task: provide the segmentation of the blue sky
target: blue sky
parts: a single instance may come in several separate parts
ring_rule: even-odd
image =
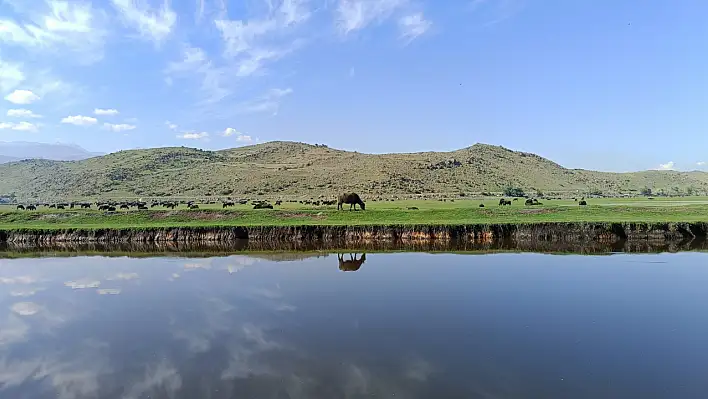
[[[703,169],[708,157],[708,23],[708,3],[702,0],[650,1],[628,0],[186,0],[151,0],[0,0],[0,141],[72,142],[94,151],[181,145],[218,149],[274,140],[290,140],[328,144],[332,147],[373,153],[451,150],[482,142],[538,153],[566,166],[615,171],[664,168],[684,170]]]

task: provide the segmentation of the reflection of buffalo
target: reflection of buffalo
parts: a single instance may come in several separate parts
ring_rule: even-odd
[[[363,211],[365,209],[365,204],[360,198],[358,194],[354,193],[345,193],[339,196],[338,201],[337,209],[343,209],[343,204],[350,204],[350,211],[353,207],[355,211],[357,203]]]
[[[363,253],[360,259],[357,259],[355,253],[354,255],[350,254],[350,260],[344,260],[344,254],[338,254],[339,268],[342,271],[357,271],[366,260],[366,255],[367,254]]]

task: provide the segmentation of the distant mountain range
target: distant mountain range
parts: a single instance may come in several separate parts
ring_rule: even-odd
[[[81,160],[97,156],[104,155],[103,153],[90,152],[76,145],[59,143],[51,144],[47,143],[25,142],[0,142],[0,163],[4,163],[28,159],[41,159],[61,161],[72,161]]]
[[[457,151],[399,154],[366,154],[339,150],[320,145],[290,142],[271,142],[261,144],[218,151],[209,151],[186,147],[154,148],[122,151],[79,161],[69,162],[34,159],[0,165],[0,196],[14,196],[21,199],[40,198],[94,198],[227,196],[261,198],[316,198],[322,195],[330,198],[344,191],[355,191],[369,198],[389,195],[418,196],[440,195],[452,198],[489,192],[501,193],[507,187],[520,188],[534,196],[539,191],[551,195],[555,193],[579,194],[600,193],[607,195],[637,194],[646,187],[656,192],[708,194],[708,172],[648,171],[629,173],[611,173],[567,168],[537,155],[480,143]],[[62,155],[86,157],[92,155],[69,146],[73,151]]]

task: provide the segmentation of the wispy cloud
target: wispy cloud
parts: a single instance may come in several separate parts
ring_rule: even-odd
[[[224,44],[223,56],[236,64],[237,76],[244,77],[258,73],[269,62],[275,61],[283,57],[299,47],[300,41],[296,35],[298,26],[310,18],[309,2],[304,0],[283,0],[275,7],[272,2],[268,2],[270,10],[265,16],[248,20],[231,20],[223,19],[215,21],[215,25],[221,34]]]
[[[244,113],[250,113],[269,112],[275,114],[278,112],[281,100],[288,95],[292,94],[293,90],[289,88],[283,89],[279,89],[272,89],[262,96],[251,101],[241,104],[239,110]]]
[[[118,124],[104,123],[104,128],[110,130],[114,132],[120,132],[132,130],[136,129],[137,125],[125,124]]]
[[[90,2],[77,1],[48,0],[42,3],[38,2],[13,2],[16,12],[25,19],[22,23],[8,19],[0,19],[0,40],[9,45],[19,46],[32,50],[40,50],[44,53],[60,54],[65,56],[65,49],[80,55],[69,59],[78,61],[91,62],[100,60],[103,56],[103,47],[105,35],[105,15],[93,9]]]
[[[95,115],[106,116],[111,116],[118,115],[119,111],[115,109],[101,109],[97,108],[93,111]]]
[[[37,114],[30,110],[26,109],[12,109],[8,110],[6,115],[9,117],[28,118],[42,118],[42,115]]]
[[[426,20],[421,12],[404,16],[400,18],[398,22],[401,38],[407,42],[411,42],[428,31],[432,25],[431,22]]]
[[[704,161],[700,161],[696,163],[699,166],[705,166],[706,164],[706,162]]]
[[[61,123],[67,124],[71,124],[79,126],[85,126],[94,125],[98,122],[96,118],[85,116],[79,115],[74,116],[68,116],[62,119]]]
[[[373,23],[380,23],[389,18],[397,11],[408,4],[408,0],[381,0],[377,1],[365,0],[340,0],[336,11],[337,15],[337,25],[341,33],[345,34],[362,29]]]
[[[40,100],[40,97],[31,91],[27,90],[16,90],[6,96],[5,95],[5,99],[10,102],[16,104],[21,104],[23,105],[30,104],[36,101]]]
[[[161,7],[156,9],[149,6],[145,0],[111,0],[112,4],[121,15],[123,20],[126,25],[133,28],[143,37],[154,42],[157,45],[161,44],[171,33],[177,20],[177,14],[171,9],[169,1],[164,1]]]
[[[675,163],[672,161],[670,161],[664,164],[660,164],[657,169],[658,170],[674,170],[675,168]]]
[[[478,22],[485,26],[493,25],[504,21],[516,15],[526,7],[527,0],[474,0],[470,3],[469,10],[479,17]]]
[[[217,68],[202,49],[197,47],[185,46],[182,52],[182,60],[169,63],[164,72],[171,78],[186,78],[190,79],[196,76],[199,80],[200,103],[204,104],[210,104],[221,101],[232,94],[232,90],[228,85],[228,70],[225,68]]]
[[[28,122],[24,122],[14,123],[8,122],[0,123],[0,130],[10,130],[21,131],[34,132],[38,131],[38,126],[34,124]]]

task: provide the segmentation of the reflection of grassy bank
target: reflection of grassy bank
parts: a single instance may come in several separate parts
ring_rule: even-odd
[[[90,229],[183,227],[254,226],[298,226],[311,225],[328,226],[403,225],[493,224],[560,222],[603,222],[607,223],[642,222],[652,223],[665,222],[708,222],[708,204],[658,206],[659,202],[648,205],[591,205],[586,207],[559,205],[528,207],[516,204],[510,207],[500,207],[491,203],[483,209],[476,206],[480,201],[456,201],[454,207],[438,205],[435,201],[407,201],[406,205],[415,204],[420,210],[409,210],[400,205],[395,208],[379,208],[375,205],[367,207],[367,211],[360,212],[338,211],[331,209],[303,209],[254,210],[250,209],[229,210],[213,209],[165,211],[161,210],[107,212],[72,210],[43,210],[38,212],[0,211],[0,229],[34,229],[51,230],[73,228]]]
[[[57,243],[44,245],[26,244],[0,244],[0,258],[64,257],[83,256],[128,257],[142,258],[153,257],[187,257],[200,258],[235,255],[243,255],[275,261],[296,260],[336,253],[382,253],[405,252],[446,253],[474,255],[502,253],[522,253],[527,252],[553,254],[601,255],[615,253],[650,253],[692,251],[708,251],[708,242],[700,240],[668,241],[644,240],[607,242],[511,241],[481,243],[440,241],[416,242],[388,242],[384,241],[340,243],[312,242],[258,242],[240,241],[236,243],[205,242],[183,243],[171,242],[153,243],[113,243],[109,244],[87,243]]]

